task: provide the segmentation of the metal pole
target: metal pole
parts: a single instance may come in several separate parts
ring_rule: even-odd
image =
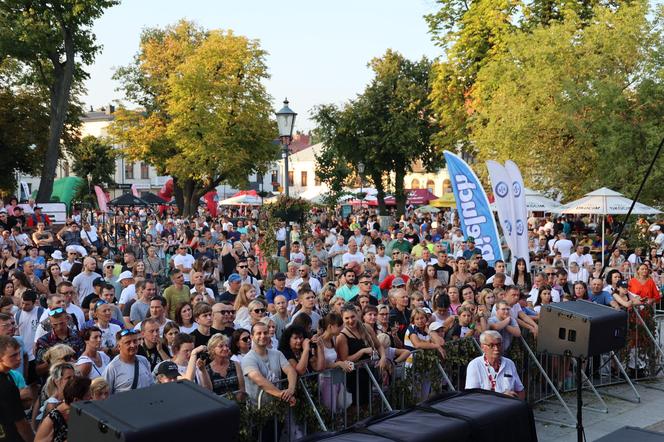
[[[582,411],[583,401],[582,397],[583,389],[581,372],[582,374],[582,358],[577,356],[576,360],[577,368],[576,366],[577,407],[577,423],[576,427],[577,431],[577,442],[584,442],[584,438],[582,420]]]
[[[287,137],[282,137],[282,155],[284,159],[284,193],[287,198],[289,195],[289,174],[288,155],[289,157],[288,141]],[[286,247],[286,255],[285,257],[288,262],[290,259],[290,221],[286,221],[286,239],[285,243]]]

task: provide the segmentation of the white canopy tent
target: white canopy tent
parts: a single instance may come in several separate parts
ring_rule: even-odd
[[[525,188],[526,209],[530,212],[535,212],[556,213],[561,206],[561,204],[552,199],[548,198],[536,191],[528,188]],[[496,213],[497,209],[495,203],[491,203],[491,210]]]
[[[581,198],[559,207],[555,212],[566,214],[593,214],[602,216],[602,266],[604,263],[605,219],[606,215],[624,215],[628,213],[633,201],[619,193],[608,188],[604,187],[587,194]],[[655,208],[636,202],[631,213],[635,215],[653,215],[663,213]]]

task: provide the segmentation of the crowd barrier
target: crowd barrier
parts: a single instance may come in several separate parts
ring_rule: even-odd
[[[356,363],[354,370],[347,374],[338,369],[306,374],[298,379],[297,404],[292,408],[261,393],[258,404],[242,403],[241,440],[292,441],[316,432],[342,430],[363,419],[388,411],[404,409],[440,392],[463,390],[465,385],[466,367],[471,360],[482,354],[476,338],[464,338],[445,343],[446,356],[444,360],[438,357],[437,351],[413,351],[411,364],[394,364],[388,374],[383,374],[369,362]],[[636,403],[641,402],[637,386],[662,389],[650,381],[661,376],[664,369],[664,352],[660,341],[662,324],[652,307],[630,311],[628,344],[624,349],[590,358],[583,363],[582,378],[584,392],[589,395],[583,410],[607,414],[610,410],[604,397],[609,396]],[[560,411],[557,420],[537,416],[537,420],[569,427],[576,426],[575,400],[572,393],[576,391],[575,360],[569,357],[537,353],[535,337],[524,332],[522,337],[514,340],[506,355],[515,362],[526,391],[527,401],[533,405],[542,403]],[[622,396],[607,388],[619,384],[627,386]]]

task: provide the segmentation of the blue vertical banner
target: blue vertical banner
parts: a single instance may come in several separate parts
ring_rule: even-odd
[[[466,238],[470,236],[475,237],[475,244],[482,252],[482,256],[492,267],[496,260],[502,260],[503,256],[495,220],[493,216],[487,196],[478,178],[466,162],[456,155],[446,150],[444,154],[455,198],[462,231]]]

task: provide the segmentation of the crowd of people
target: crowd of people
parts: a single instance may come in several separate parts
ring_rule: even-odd
[[[282,401],[294,405],[298,377],[317,374],[322,405],[334,412],[348,406],[363,406],[372,394],[368,371],[357,368],[368,364],[386,388],[397,363],[412,364],[415,351],[430,350],[445,359],[445,342],[470,337],[480,340],[483,355],[468,366],[467,386],[490,389],[523,398],[523,387],[505,353],[514,338],[528,332],[537,337],[541,305],[586,300],[619,309],[660,302],[659,273],[663,267],[664,234],[657,224],[650,227],[652,249],[644,257],[641,250],[618,249],[606,258],[610,271],[601,273],[601,250],[593,256],[593,245],[577,219],[530,219],[529,224],[533,247],[530,269],[524,259],[515,260],[514,268],[501,259],[489,265],[471,237],[464,237],[445,214],[421,217],[411,212],[398,221],[380,224],[377,215],[369,210],[345,217],[317,210],[301,225],[277,226],[275,256],[262,248],[264,236],[258,227],[258,209],[244,217],[230,209],[213,218],[204,208],[192,218],[145,208],[118,208],[114,216],[101,218],[76,212],[57,228],[36,204],[22,208],[15,199],[0,211],[0,427],[7,440],[66,441],[68,414],[73,401],[98,400],[127,391],[178,380],[188,380],[218,394],[255,404],[259,401]],[[347,372],[346,389],[331,376],[331,368]]]

